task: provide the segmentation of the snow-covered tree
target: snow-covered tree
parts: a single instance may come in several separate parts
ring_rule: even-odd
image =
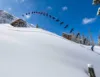
[[[75,34],[73,33],[72,32],[72,36],[71,40],[75,42],[76,40]]]
[[[98,38],[98,44],[100,47],[100,35]]]
[[[37,23],[36,28],[39,28],[38,24]]]
[[[80,43],[81,38],[80,33],[77,33],[76,38],[76,42],[79,43]]]

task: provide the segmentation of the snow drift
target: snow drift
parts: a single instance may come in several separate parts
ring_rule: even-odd
[[[0,77],[89,77],[88,75],[87,68],[87,64],[93,64],[96,74],[97,77],[100,77],[100,55],[97,54],[93,52],[85,47],[81,45],[65,39],[57,35],[41,29],[33,28],[20,28],[12,27],[11,25],[7,24],[1,24],[0,27]]]

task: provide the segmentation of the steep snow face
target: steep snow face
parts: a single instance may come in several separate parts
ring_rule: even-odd
[[[0,23],[10,23],[16,20],[17,18],[10,14],[5,11],[1,10],[0,11]]]
[[[82,45],[78,44],[75,43],[65,39],[57,35],[41,29],[33,28],[19,28],[13,27],[7,24],[1,24],[0,27],[0,77],[89,77],[87,70],[88,72],[87,65],[89,64],[93,64],[96,74],[97,77],[100,77],[100,55],[97,54],[88,49]]]

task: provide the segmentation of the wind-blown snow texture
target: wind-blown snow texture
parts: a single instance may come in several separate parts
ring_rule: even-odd
[[[96,54],[98,53],[93,52],[84,46],[80,45],[65,39],[57,35],[46,31],[41,29],[33,28],[16,28],[11,26],[7,24],[1,24],[0,27],[0,77],[89,77],[87,71],[87,64],[93,64],[96,74],[97,77],[100,77],[100,55]]]

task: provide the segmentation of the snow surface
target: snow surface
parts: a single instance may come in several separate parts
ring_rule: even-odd
[[[1,24],[0,27],[0,77],[89,77],[88,72],[88,64],[92,64],[95,70],[96,74],[97,77],[100,77],[100,55],[96,54],[98,53],[93,52],[89,49],[90,48],[73,42],[65,39],[64,38],[52,33],[41,29],[33,28],[15,28],[8,24]],[[100,47],[96,48],[99,52]]]
[[[93,52],[98,54],[99,56],[100,54],[100,46],[94,46],[94,51]],[[81,45],[84,47],[89,50],[91,50],[91,47],[93,46],[89,46]]]

